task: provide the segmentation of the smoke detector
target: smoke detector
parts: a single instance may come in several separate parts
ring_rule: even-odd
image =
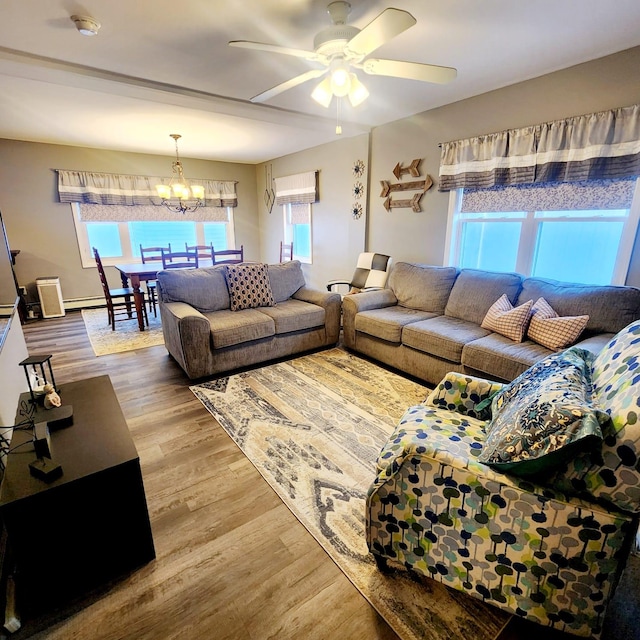
[[[91,17],[86,16],[72,15],[70,19],[74,22],[77,29],[82,35],[88,36],[92,36],[97,35],[98,31],[100,28],[101,24]]]

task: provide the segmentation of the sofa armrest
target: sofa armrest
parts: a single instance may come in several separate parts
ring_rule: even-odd
[[[302,287],[293,294],[292,298],[322,307],[325,311],[325,329],[328,342],[338,342],[340,331],[341,297],[338,293],[325,292],[307,287]]]
[[[207,375],[211,368],[211,327],[208,319],[201,313],[187,303],[177,302],[160,303],[160,309],[163,333],[166,348],[185,371],[191,380]]]
[[[345,295],[342,301],[343,321],[343,338],[345,346],[351,348],[355,348],[355,316],[360,312],[375,309],[388,307],[396,305],[398,301],[394,293],[389,289],[380,289]]]
[[[486,403],[487,407],[478,407],[479,403],[483,403],[490,400],[494,394],[503,388],[503,384],[456,372],[450,372],[445,377],[426,398],[425,405],[452,411],[482,420],[489,420],[491,416],[491,409],[490,402]]]

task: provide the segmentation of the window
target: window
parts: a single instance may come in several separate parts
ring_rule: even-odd
[[[85,221],[81,219],[81,208],[88,205],[73,204],[74,219],[83,267],[95,266],[92,249],[96,246],[105,265],[140,261],[139,246],[167,246],[171,244],[173,250],[184,250],[185,243],[190,245],[197,244],[207,245],[212,244],[217,251],[235,247],[233,219],[233,207],[226,207],[227,221],[198,221],[180,220],[170,221],[151,220],[118,222]]]
[[[304,263],[312,264],[312,245],[311,222],[311,204],[283,204],[284,240],[285,244],[293,243],[294,259]]]
[[[497,271],[514,271],[525,275],[590,284],[624,284],[635,237],[640,209],[640,189],[634,180],[586,182],[470,190],[460,189],[451,193],[448,234],[448,263],[462,268],[476,268]]]

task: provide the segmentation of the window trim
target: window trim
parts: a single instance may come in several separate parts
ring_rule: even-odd
[[[82,268],[95,268],[96,264],[90,244],[86,224],[81,219],[81,203],[70,203],[81,261]],[[141,263],[141,258],[132,254],[128,222],[107,222],[103,224],[116,224],[118,227],[123,253],[121,257],[106,257],[101,260],[105,266],[114,266],[120,264]],[[228,222],[218,224],[226,224],[227,230],[227,247],[236,248],[235,240],[234,207],[226,207],[228,216]],[[204,225],[216,222],[204,221],[194,221],[196,233],[196,244],[205,244],[204,233]],[[101,223],[92,221],[92,223],[101,224]]]
[[[293,234],[293,230],[294,224],[290,222],[291,214],[291,203],[282,204],[283,218],[283,238],[284,238],[283,242],[286,244],[294,243],[292,260],[297,260],[304,264],[313,264],[313,235],[312,212],[311,203],[306,203],[309,209],[309,238],[310,256],[303,256],[296,253],[296,249],[299,244],[294,242]]]
[[[640,220],[640,177],[635,182],[631,204],[629,208],[629,215],[625,217],[617,252],[610,284],[615,285],[624,285],[627,278],[637,231]],[[528,277],[533,263],[539,226],[542,222],[554,220],[548,218],[536,217],[536,211],[522,212],[522,217],[518,218],[497,217],[484,219],[483,222],[503,222],[508,221],[521,222],[522,228],[516,266],[516,271]],[[460,188],[449,192],[449,199],[445,240],[445,253],[443,262],[444,266],[458,266],[461,250],[461,225],[465,220],[460,213],[464,189]]]

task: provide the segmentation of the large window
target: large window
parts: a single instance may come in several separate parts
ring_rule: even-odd
[[[635,181],[603,181],[598,183],[528,187],[524,189],[516,187],[482,190],[458,190],[451,193],[447,263],[462,268],[477,268],[495,271],[516,272],[532,276],[590,284],[624,284],[635,237],[640,209],[640,190]]]
[[[81,204],[73,204],[74,218],[83,267],[95,266],[92,248],[97,248],[104,263],[108,265],[140,261],[140,246],[170,246],[175,251],[184,250],[185,244],[213,245],[216,250],[224,250],[235,247],[233,220],[233,207],[226,208],[227,220],[214,222],[181,220],[169,221],[148,220],[131,222],[112,222],[82,221],[81,216]]]
[[[293,243],[294,259],[304,263],[312,263],[312,244],[311,221],[311,204],[283,204],[284,240],[285,244]]]

